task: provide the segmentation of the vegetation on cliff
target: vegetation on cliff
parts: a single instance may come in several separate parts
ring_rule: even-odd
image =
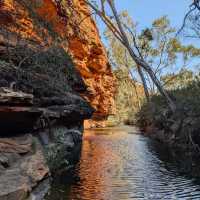
[[[117,87],[115,97],[116,113],[108,118],[107,123],[108,126],[113,126],[121,124],[125,124],[130,125],[135,123],[135,115],[139,110],[145,98],[144,91],[142,84],[131,79],[130,75],[129,77],[129,72],[125,69],[121,69],[119,68],[115,70],[114,69],[114,73],[117,81],[116,80],[116,85]]]
[[[198,124],[199,120],[199,71],[198,67],[200,52],[198,45],[187,42],[183,42],[182,38],[176,36],[183,30],[185,38],[199,38],[199,1],[194,1],[190,7],[189,11],[183,20],[183,27],[179,30],[171,26],[169,19],[165,16],[159,18],[152,22],[152,26],[139,31],[137,27],[137,22],[134,22],[127,12],[118,12],[114,1],[108,0],[102,2],[98,6],[90,2],[88,4],[106,25],[106,29],[105,34],[108,44],[109,57],[117,77],[118,86],[118,90],[115,97],[117,108],[117,114],[111,118],[111,124],[121,120],[125,124],[127,121],[138,124],[146,132],[151,132],[151,136],[174,147],[179,146],[185,152],[196,152],[198,156],[200,149],[200,142],[199,132],[200,128]],[[144,91],[142,101],[138,98],[138,92],[135,80],[142,83]],[[134,104],[139,101],[138,105]],[[132,94],[134,92],[134,99]]]
[[[195,48],[191,45],[181,47],[180,43],[176,43],[173,49],[182,49],[185,61],[182,69],[176,73],[172,72],[167,73],[161,77],[164,86],[177,105],[177,109],[175,113],[170,112],[170,111],[164,100],[161,96],[157,94],[153,94],[150,101],[143,104],[142,109],[138,112],[137,117],[137,122],[140,127],[151,136],[163,142],[168,144],[172,147],[179,147],[183,153],[189,154],[191,153],[196,159],[200,152],[200,138],[199,133],[200,129],[199,124],[199,106],[200,78],[197,59],[194,58],[199,58],[199,49]],[[178,32],[184,31],[184,36],[187,36],[191,38],[199,38],[199,28],[198,24],[199,14],[199,9],[196,4],[199,4],[199,1],[195,1],[192,5],[193,7],[187,14],[184,19],[183,25]],[[193,68],[191,63],[187,62],[188,58],[194,59],[192,63],[197,63]]]
[[[191,8],[185,17],[183,25],[180,30],[171,26],[168,16],[162,16],[154,20],[150,26],[141,30],[126,11],[119,12],[113,0],[43,0],[37,1],[15,0],[0,0],[0,156],[0,198],[14,197],[17,193],[17,199],[25,199],[37,185],[52,174],[69,169],[77,160],[80,154],[84,120],[92,117],[97,123],[89,121],[89,127],[101,126],[108,116],[112,115],[110,121],[111,125],[126,124],[137,124],[144,132],[152,137],[173,147],[178,147],[181,151],[195,158],[200,155],[200,122],[200,73],[198,68],[200,55],[200,48],[196,45],[185,43],[176,35],[188,27],[192,35],[186,36],[200,38],[199,14],[200,8],[200,0],[194,0]],[[108,54],[102,43],[93,17],[93,14],[97,14],[107,27],[104,33]],[[116,105],[116,113],[114,107],[114,100]]]
[[[105,120],[108,115],[114,113],[114,107],[115,79],[112,73],[110,65],[108,61],[105,49],[100,39],[99,32],[93,19],[90,15],[90,11],[84,0],[77,1],[67,0],[57,1],[51,0],[33,1],[35,0],[28,1],[22,0],[12,1],[2,0],[0,8],[1,14],[0,25],[0,53],[9,54],[13,47],[20,45],[30,48],[36,48],[44,51],[53,46],[56,48],[61,48],[72,57],[75,68],[79,73],[85,85],[83,89],[80,85],[75,86],[77,91],[80,90],[81,96],[89,102],[96,111],[94,116],[99,120]],[[23,56],[21,61],[23,64],[23,60],[27,55]],[[102,104],[98,104],[100,100]]]
[[[200,49],[192,45],[184,45],[179,39],[175,37],[177,30],[170,25],[169,19],[165,16],[159,18],[153,21],[152,26],[141,31],[141,33],[138,31],[137,24],[133,22],[127,12],[122,12],[120,16],[121,22],[127,26],[135,35],[135,39],[138,44],[141,51],[148,63],[152,65],[153,70],[165,90],[175,89],[181,85],[189,84],[192,81],[193,77],[192,71],[187,71],[187,66],[192,67],[191,61],[199,58],[200,53]],[[144,71],[144,77],[146,82],[148,93],[145,101],[145,93],[146,95],[144,84],[140,76],[137,75],[138,70],[137,65],[131,58],[128,52],[108,28],[104,33],[108,42],[108,48],[111,62],[116,73],[118,84],[118,91],[115,98],[117,106],[117,116],[123,118],[125,117],[127,122],[132,122],[133,125],[135,121],[135,114],[141,109],[144,102],[151,102],[151,96],[155,94],[158,95],[154,82],[149,79],[147,74]],[[169,94],[173,100],[177,107],[179,107],[178,103],[173,96]],[[130,41],[132,40],[132,35],[127,30],[127,35]],[[177,71],[177,65],[179,65],[180,73],[174,75],[174,71]],[[124,122],[122,118],[122,122]]]
[[[80,153],[84,120],[89,118],[93,115],[94,110],[87,101],[79,95],[87,92],[87,87],[80,73],[75,64],[75,60],[68,51],[67,36],[62,34],[56,29],[59,23],[63,25],[55,8],[55,4],[51,1],[39,2],[42,4],[36,4],[31,1],[3,1],[0,1],[0,15],[4,17],[4,20],[0,19],[0,123],[0,199],[26,199],[32,194],[31,198],[38,199],[43,197],[36,197],[33,191],[38,186],[46,181],[52,173],[58,172],[58,169],[67,170],[70,166],[75,164]],[[56,19],[49,22],[37,9],[47,7],[49,9],[43,10],[46,14],[51,9],[53,15]],[[47,192],[48,187],[45,184],[44,193],[42,191],[38,192],[43,195]]]

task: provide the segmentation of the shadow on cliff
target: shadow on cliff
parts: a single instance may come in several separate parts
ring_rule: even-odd
[[[30,48],[26,48],[23,46],[17,46],[9,50],[9,54],[0,54],[0,87],[4,88],[8,88],[14,91],[21,91],[25,93],[33,95],[33,106],[29,103],[23,102],[23,106],[32,107],[43,107],[58,106],[55,108],[51,108],[62,111],[64,106],[68,106],[69,113],[71,114],[66,121],[70,124],[75,124],[82,120],[90,117],[93,111],[88,102],[87,102],[79,96],[79,93],[84,93],[87,89],[80,75],[75,68],[70,56],[60,47],[52,47],[46,50],[36,51]],[[17,131],[21,133],[29,131],[29,123],[32,124],[34,116],[38,117],[37,111],[35,115],[32,112],[29,117],[29,112],[24,111],[23,116],[19,116],[15,113],[11,116],[9,112],[4,109],[4,111],[0,117],[2,130],[6,130],[10,127],[9,132],[15,133]],[[4,101],[0,102],[1,106],[21,106],[18,102],[13,100],[6,102]],[[17,127],[10,125],[12,120],[16,122]],[[24,120],[25,116],[26,120]],[[28,120],[30,116],[30,120]]]

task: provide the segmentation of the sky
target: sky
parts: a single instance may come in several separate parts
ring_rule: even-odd
[[[136,23],[137,21],[139,30],[142,30],[146,28],[151,26],[152,22],[156,19],[162,16],[167,15],[170,20],[172,27],[174,27],[178,30],[182,25],[185,14],[187,13],[192,2],[192,0],[115,0],[116,5],[118,12],[125,10],[127,10],[129,14]],[[102,22],[98,21],[99,28],[101,36],[102,36],[102,40],[105,44],[106,46],[106,41],[103,36],[103,31],[105,30],[105,26]],[[193,40],[188,41],[188,37],[186,42],[186,39],[182,39],[182,42],[186,44],[190,43],[198,47],[200,47],[200,43],[197,41],[191,41]]]
[[[182,25],[184,17],[187,12],[192,1],[193,0],[115,0],[116,6],[119,12],[125,10],[127,10],[129,14],[138,25],[139,30],[141,30],[145,28],[150,27],[152,23],[155,19],[165,15],[167,15],[171,22],[172,26],[176,27],[178,29]],[[102,22],[98,22],[98,23],[100,27],[100,32],[102,36],[102,34],[105,27]]]
[[[167,15],[174,26],[181,26],[183,21],[184,16],[188,10],[189,5],[191,4],[192,0],[116,0],[116,5],[118,9],[123,10],[128,10],[129,14],[132,16],[135,21],[139,22],[140,26],[144,28],[150,26],[152,21],[155,19],[161,17],[159,16]]]

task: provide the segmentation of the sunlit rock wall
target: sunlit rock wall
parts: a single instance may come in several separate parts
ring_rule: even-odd
[[[115,80],[110,67],[105,50],[100,39],[99,33],[95,23],[91,16],[88,8],[85,4],[83,0],[64,0],[60,1],[56,0],[0,0],[0,53],[6,53],[8,46],[15,47],[18,43],[35,48],[47,48],[53,45],[59,45],[72,55],[77,68],[84,80],[88,90],[80,95],[84,96],[96,110],[93,118],[95,121],[104,120],[110,114],[114,113],[114,106]],[[76,90],[81,93],[81,90],[77,86]],[[92,122],[88,122],[86,126],[90,126]]]

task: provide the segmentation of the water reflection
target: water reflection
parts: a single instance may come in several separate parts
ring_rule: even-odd
[[[133,134],[137,131],[132,128],[123,127],[119,129],[106,129],[85,131],[81,159],[72,175],[72,182],[68,183],[65,182],[61,183],[61,181],[54,186],[51,193],[47,199],[56,200],[120,200],[145,199],[149,200],[172,199],[189,199],[200,199],[200,188],[199,184],[194,182],[193,178],[187,178],[179,174],[176,167],[165,149],[160,148],[160,153],[157,152],[155,146],[149,139],[137,134]],[[63,177],[64,180],[70,180],[69,177]]]

